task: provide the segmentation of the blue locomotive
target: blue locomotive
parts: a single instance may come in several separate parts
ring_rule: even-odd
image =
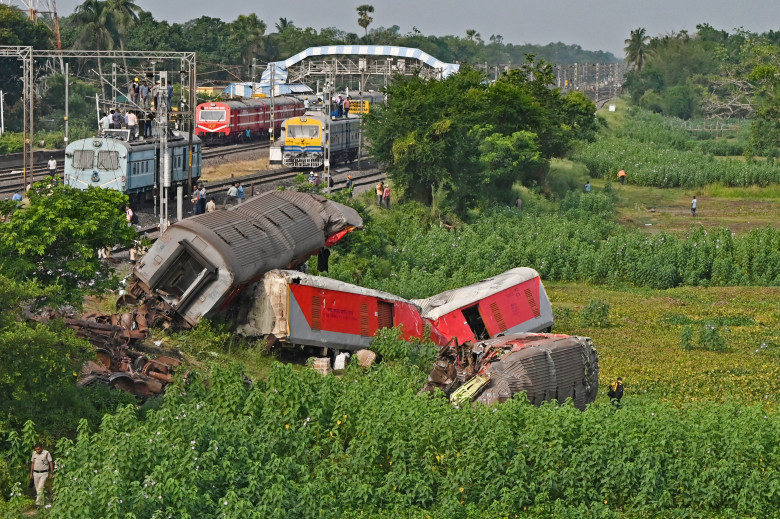
[[[139,201],[151,195],[155,187],[161,185],[161,151],[160,140],[157,136],[144,139],[130,140],[130,130],[114,129],[104,131],[98,136],[75,141],[66,146],[64,168],[64,183],[74,188],[85,190],[90,186],[117,190],[127,194],[134,200]],[[197,136],[193,136],[191,155],[188,134],[170,130],[167,138],[170,161],[171,187],[188,182],[188,169],[192,169],[192,181],[196,182],[201,176],[202,163],[201,156],[201,141]]]

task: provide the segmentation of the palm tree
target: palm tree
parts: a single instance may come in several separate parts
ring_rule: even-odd
[[[651,56],[647,46],[650,40],[644,28],[639,28],[630,32],[630,38],[625,40],[626,47],[624,49],[626,53],[626,61],[633,64],[636,71],[641,71],[646,62],[647,58]]]
[[[107,0],[106,7],[108,10],[108,23],[109,29],[118,41],[121,51],[124,51],[124,43],[125,37],[129,28],[138,22],[139,16],[142,9],[131,0]],[[126,59],[123,55],[123,62],[126,78],[126,82],[129,86],[129,73]]]
[[[472,29],[468,29],[466,32],[467,38],[471,41],[480,41],[481,39],[481,35],[476,30]]]
[[[280,33],[284,32],[287,29],[292,28],[295,26],[293,21],[288,19],[284,17],[280,17],[278,22],[275,25],[277,32]]]
[[[230,37],[239,49],[243,49],[242,56],[242,60],[245,66],[250,66],[254,56],[262,51],[264,44],[264,37],[267,26],[264,21],[260,20],[255,13],[247,15],[239,15],[237,19],[230,24]]]
[[[367,37],[367,28],[374,19],[368,14],[374,12],[374,7],[371,5],[365,4],[357,7],[357,11],[359,15],[358,24],[363,28]]]
[[[81,28],[75,41],[75,47],[87,48],[94,47],[97,51],[106,50],[111,50],[114,45],[113,36],[109,28],[109,14],[106,1],[98,0],[85,0],[84,3],[76,7],[74,14],[74,21]],[[103,81],[102,64],[99,55],[97,59],[98,66],[98,70],[101,80],[100,84],[103,97],[105,99],[105,85]]]

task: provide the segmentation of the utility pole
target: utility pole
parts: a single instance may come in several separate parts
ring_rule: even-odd
[[[64,141],[66,148],[69,142],[69,63],[65,62],[65,111],[64,120],[65,128]]]
[[[160,183],[161,187],[160,208],[160,233],[164,232],[168,226],[168,189],[171,185],[171,164],[168,145],[168,104],[170,101],[167,94],[168,90],[167,86],[168,80],[166,70],[159,73],[160,81],[160,90],[156,101],[157,107],[157,127],[160,138]]]
[[[275,127],[275,66],[272,62],[270,65],[270,85],[269,92],[271,99],[270,127],[270,142],[272,146],[274,142],[276,128]]]
[[[116,76],[117,72],[117,68],[116,63],[112,63],[112,95],[113,105],[116,106],[117,100],[116,91],[117,89],[116,84],[117,78]]]
[[[257,58],[252,58],[251,72],[251,77],[252,93],[254,96],[255,90],[255,85]]]

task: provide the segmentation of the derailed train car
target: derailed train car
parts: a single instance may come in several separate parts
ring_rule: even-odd
[[[264,193],[230,209],[199,215],[176,223],[165,231],[135,268],[122,303],[130,304],[145,300],[183,326],[195,326],[201,318],[212,317],[227,307],[244,288],[260,280],[267,271],[278,268],[294,268],[326,245],[331,246],[348,233],[363,226],[362,219],[355,210],[317,195],[287,191],[273,191]]]
[[[304,274],[297,271],[273,270],[266,273],[261,281],[242,293],[239,308],[237,333],[247,336],[269,338],[268,345],[319,347],[351,351],[370,347],[376,332],[382,328],[400,327],[405,340],[428,338],[440,346],[447,344],[447,339],[421,317],[418,306],[409,301],[389,293],[361,287],[329,278]]]
[[[557,334],[518,333],[504,335],[490,340],[449,346],[441,350],[426,384],[420,392],[433,392],[436,388],[441,389],[455,404],[462,405],[472,400],[487,405],[497,402],[503,402],[524,391],[528,401],[535,405],[554,400],[562,403],[568,399],[572,400],[574,406],[581,410],[589,403],[594,401],[598,393],[598,356],[590,338]]]
[[[440,332],[449,337],[454,337],[461,343],[471,341],[488,339],[502,333],[533,332],[551,331],[553,323],[552,307],[537,271],[531,268],[519,267],[465,287],[450,290],[425,299],[413,300],[421,309],[423,317],[430,320]]]

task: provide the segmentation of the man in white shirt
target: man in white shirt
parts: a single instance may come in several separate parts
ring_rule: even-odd
[[[228,205],[234,205],[236,201],[237,193],[237,185],[235,184],[228,189],[226,198],[224,204],[223,209],[227,209]]]
[[[51,156],[47,164],[48,164],[49,175],[53,177],[56,175],[57,162],[55,158]]]

